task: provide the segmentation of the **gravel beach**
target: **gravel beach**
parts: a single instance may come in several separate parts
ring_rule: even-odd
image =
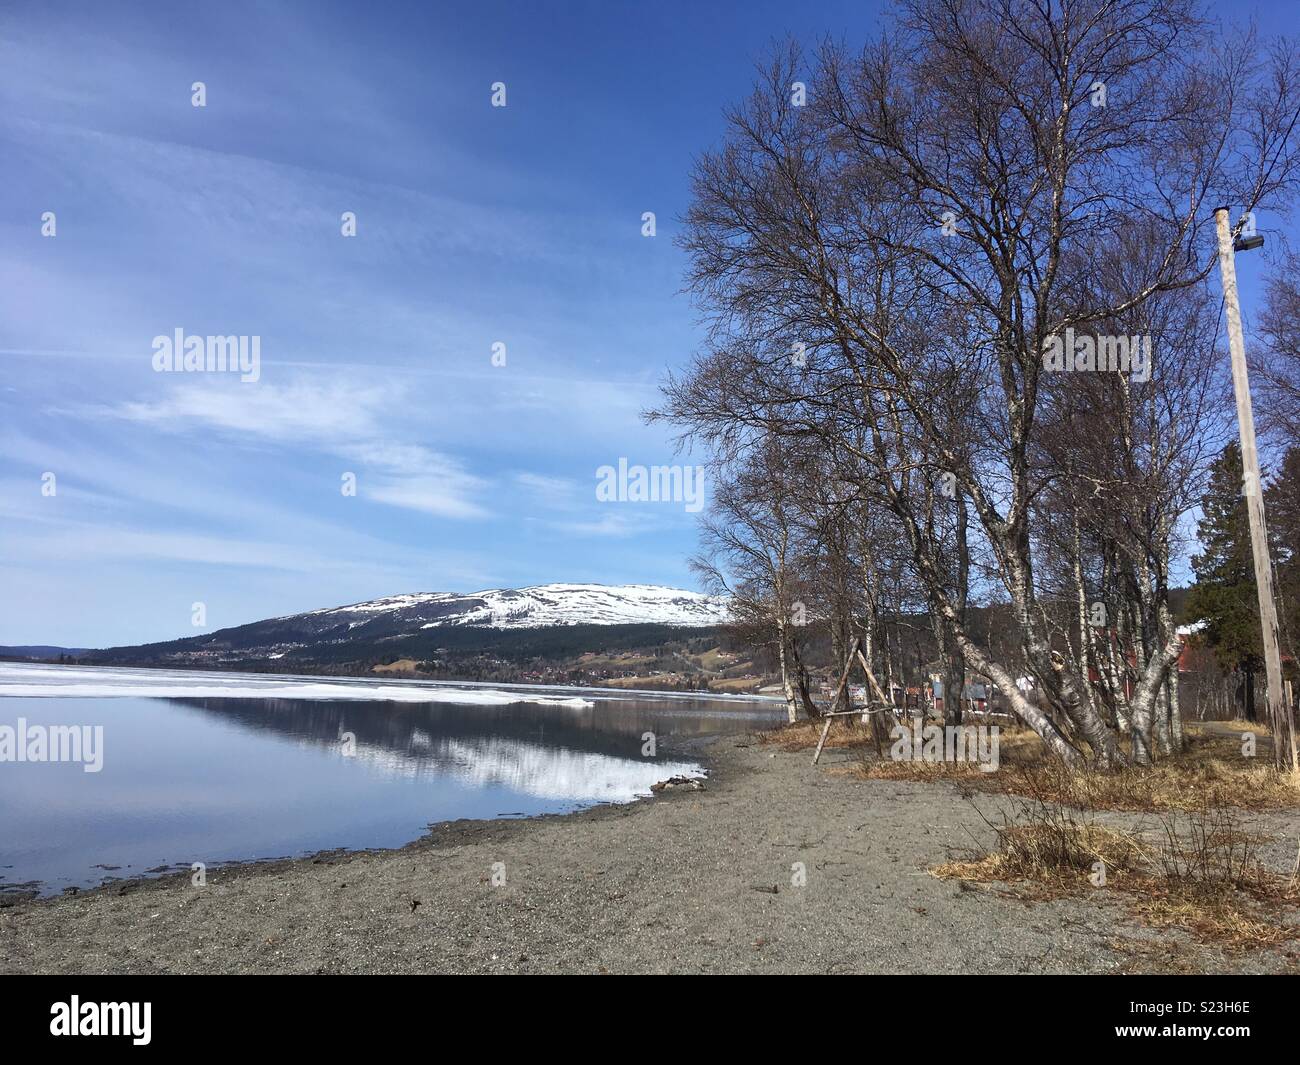
[[[988,826],[952,784],[857,779],[840,769],[848,753],[832,748],[815,769],[807,752],[790,753],[729,736],[703,748],[712,772],[704,791],[673,791],[633,804],[528,820],[444,823],[400,851],[337,854],[209,870],[206,887],[192,887],[188,875],[114,884],[95,891],[0,908],[0,972],[13,973],[1102,973],[1153,971],[1297,971],[1284,951],[1229,957],[1179,934],[1143,928],[1108,894],[1043,902],[1024,901],[1009,890],[936,879],[927,870],[992,839]],[[979,796],[980,807],[991,816],[999,798]],[[796,887],[795,863],[802,863],[807,883]]]

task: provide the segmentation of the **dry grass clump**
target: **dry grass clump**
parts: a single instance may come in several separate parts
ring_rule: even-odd
[[[788,724],[758,734],[760,745],[773,746],[788,752],[795,752],[816,747],[824,722],[813,720],[802,720],[792,724]],[[875,749],[871,729],[854,717],[837,718],[829,733],[825,748],[853,748],[869,746],[873,754]]]
[[[1199,938],[1238,948],[1274,946],[1300,938],[1295,908],[1300,902],[1300,883],[1264,867],[1254,856],[1255,837],[1241,830],[1235,811],[1209,805],[1183,818],[1169,817],[1162,820],[1166,841],[1159,854],[1159,867],[1142,881],[1142,895],[1131,900],[1132,908],[1152,925],[1184,927]]]
[[[1169,811],[1192,812],[1207,803],[1256,810],[1289,808],[1300,805],[1300,784],[1292,774],[1277,771],[1270,763],[1234,755],[1212,739],[1193,739],[1186,752],[1148,767],[1130,767],[1107,771],[1075,771],[1054,759],[1045,758],[1031,766],[1020,767],[988,783],[990,789],[1016,794],[1041,794],[1055,802],[1083,809],[1150,812]]]
[[[1300,902],[1300,883],[1267,869],[1255,856],[1256,837],[1245,831],[1234,809],[1203,803],[1193,811],[1165,811],[1159,819],[1162,837],[1152,841],[1137,833],[1102,825],[1037,795],[996,826],[997,846],[971,861],[948,862],[932,871],[935,876],[977,882],[1013,882],[1029,885],[1048,898],[1099,890],[1113,890],[1135,915],[1155,927],[1181,927],[1199,940],[1234,950],[1274,947],[1300,938],[1296,907]]]
[[[984,819],[997,835],[997,846],[973,861],[946,863],[934,871],[937,876],[982,882],[1003,881],[1025,881],[1067,888],[1090,883],[1100,875],[1102,882],[1134,873],[1150,865],[1153,857],[1137,835],[1102,825],[1054,802],[1039,793],[1021,801],[1014,810],[1002,812],[1000,824]]]
[[[1080,809],[1144,812],[1193,811],[1206,803],[1255,810],[1300,808],[1300,777],[1274,769],[1267,735],[1261,732],[1255,758],[1244,757],[1237,737],[1189,731],[1184,752],[1146,767],[1074,771],[1052,756],[1033,732],[1018,726],[999,729],[1000,769],[987,773],[968,763],[895,762],[876,758],[867,731],[856,745],[841,740],[840,746],[860,746],[862,757],[853,772],[867,779],[928,781],[951,780],[979,790],[1022,796],[1037,796]],[[817,731],[813,728],[811,744],[815,746]]]
[[[1107,877],[1132,871],[1139,864],[1140,843],[1128,834],[1094,824],[1069,826],[1044,822],[1008,826],[998,831],[999,848],[974,861],[945,863],[934,870],[936,876],[979,882],[1029,881],[1057,886],[1072,886],[1097,874],[1098,863],[1105,865]]]
[[[999,725],[999,757],[1000,767],[997,771],[987,772],[974,762],[928,762],[917,760],[894,761],[888,757],[888,743],[883,758],[876,758],[874,746],[862,745],[862,758],[854,768],[856,775],[869,779],[905,780],[923,782],[946,780],[967,781],[985,779],[986,784],[997,784],[994,779],[1007,770],[1040,764],[1046,759],[1046,750],[1038,736],[1030,730],[1018,725]],[[863,730],[868,739],[869,730]]]
[[[1215,729],[1240,733],[1253,732],[1262,737],[1271,737],[1271,729],[1268,723],[1264,721],[1251,722],[1243,719],[1234,719],[1209,722],[1189,722],[1186,727],[1191,732],[1201,732],[1211,726]]]
[[[1212,894],[1180,895],[1162,891],[1159,884],[1154,884],[1147,899],[1135,894],[1129,897],[1130,910],[1151,926],[1182,928],[1200,942],[1219,945],[1233,953],[1268,948],[1277,948],[1300,939],[1300,926],[1279,924],[1268,909],[1231,894]]]

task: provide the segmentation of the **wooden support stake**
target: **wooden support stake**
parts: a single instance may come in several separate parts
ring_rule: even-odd
[[[863,668],[872,691],[878,701],[884,704],[890,704],[891,700],[885,694],[879,685],[859,645],[856,645],[856,656]]]
[[[817,764],[824,745],[827,739],[828,735],[834,716],[828,714],[826,718],[812,762],[814,766]]]
[[[861,647],[861,638],[855,636],[848,653],[844,672],[831,698],[831,705],[834,705],[847,683],[855,660],[863,669],[872,694],[878,703],[892,708],[891,700],[885,695],[867,661]],[[825,722],[811,764],[817,765],[828,736],[834,717],[845,716],[859,711],[842,712],[828,711],[825,716]],[[873,715],[871,721],[873,738],[876,744],[878,756],[882,755],[880,726]],[[897,719],[890,710],[890,719],[897,725]]]
[[[841,678],[830,700],[832,706],[836,703],[840,694],[844,689],[848,681],[851,671],[854,653],[859,649],[859,638],[856,636],[847,656],[844,670]]]
[[[843,674],[830,701],[830,705],[833,707],[847,684],[851,671],[854,653],[860,654],[860,638],[855,636],[847,656]],[[814,767],[818,762],[835,715],[833,712],[827,712],[826,719],[812,762]]]

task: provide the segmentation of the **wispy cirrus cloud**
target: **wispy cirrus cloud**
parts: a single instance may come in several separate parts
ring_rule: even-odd
[[[285,442],[330,453],[356,466],[359,495],[377,502],[454,520],[481,519],[491,514],[481,500],[490,490],[489,482],[470,473],[457,458],[420,444],[391,439],[386,427],[403,409],[394,388],[337,382],[330,384],[299,382],[281,386],[265,383],[248,389],[233,381],[184,383],[157,401],[134,400],[97,409],[101,414],[177,433],[204,426],[238,438]]]
[[[133,400],[97,409],[102,414],[173,431],[201,425],[232,433],[255,435],[275,440],[322,443],[372,437],[378,434],[378,417],[387,399],[382,388],[357,388],[344,383],[330,384],[297,383],[288,385],[265,384],[255,388],[239,388],[235,383],[208,380],[180,385],[156,401]]]
[[[588,481],[527,471],[515,472],[513,479],[515,486],[533,503],[542,509],[542,515],[531,519],[538,524],[568,537],[583,538],[624,538],[650,533],[663,526],[661,518],[655,507],[634,504],[602,502],[597,498],[595,470]]]
[[[633,513],[625,509],[617,511],[610,511],[590,520],[560,520],[547,523],[553,528],[570,535],[592,537],[630,537],[647,531],[654,523],[653,519],[642,510]]]
[[[533,501],[547,507],[556,508],[567,508],[579,500],[580,488],[577,482],[569,478],[539,474],[522,470],[514,475],[514,483],[520,489]]]

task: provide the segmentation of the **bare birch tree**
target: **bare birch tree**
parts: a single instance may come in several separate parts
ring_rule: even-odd
[[[1154,300],[1183,289],[1203,291],[1215,263],[1212,209],[1224,202],[1252,209],[1279,200],[1295,183],[1296,53],[1281,43],[1264,57],[1249,39],[1222,43],[1189,0],[909,0],[884,36],[856,52],[829,43],[808,56],[792,45],[775,55],[751,98],[730,113],[727,140],[697,163],[684,243],[692,262],[689,283],[710,317],[711,343],[686,375],[670,380],[660,412],[727,462],[744,453],[757,433],[815,442],[864,499],[879,500],[897,520],[931,609],[961,660],[992,681],[1012,710],[1069,764],[1124,762],[1119,733],[1090,699],[1088,668],[1057,649],[1037,573],[1033,503],[1052,475],[1034,463],[1051,343],[1133,322]],[[1039,699],[1028,699],[1016,682],[1016,668],[972,638],[944,545],[931,531],[935,480],[950,474],[1017,624],[1019,659],[1035,680]],[[1174,634],[1159,633],[1137,672],[1127,711],[1135,720],[1151,718],[1180,646]],[[798,106],[790,85],[809,84],[808,106]],[[1072,361],[1065,385],[1089,372]],[[1140,742],[1131,757],[1145,762],[1150,751]]]

